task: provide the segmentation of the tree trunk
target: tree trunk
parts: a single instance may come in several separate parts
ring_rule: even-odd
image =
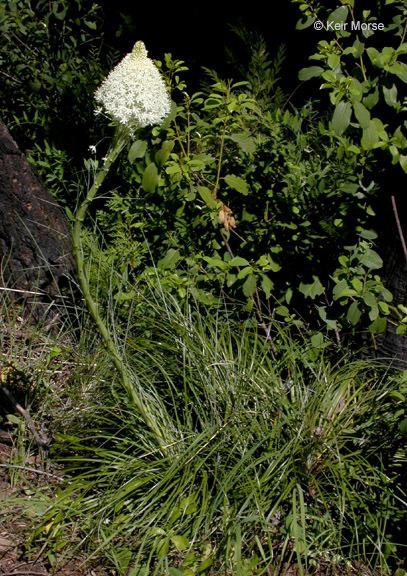
[[[3,122],[0,122],[0,298],[6,294],[23,304],[22,313],[36,322],[45,318],[54,319],[59,316],[65,316],[70,294],[69,281],[74,269],[69,228],[60,209],[44,186],[33,168],[19,150]]]
[[[407,266],[406,259],[400,247],[400,243],[395,233],[394,240],[387,248],[385,256],[385,285],[393,295],[393,305],[402,304],[406,305],[407,301]],[[397,318],[390,315],[387,324],[385,332],[377,338],[377,356],[389,362],[391,366],[401,369],[407,369],[407,333],[402,335],[396,334]]]

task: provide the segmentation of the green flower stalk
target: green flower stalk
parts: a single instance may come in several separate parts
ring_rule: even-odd
[[[115,125],[115,133],[101,168],[97,172],[92,186],[76,212],[73,229],[73,249],[79,283],[90,314],[96,325],[111,356],[113,363],[120,375],[124,387],[146,425],[156,437],[162,449],[165,450],[165,443],[156,419],[137,391],[120,354],[117,346],[99,312],[98,304],[92,297],[86,272],[81,242],[81,230],[89,207],[99,190],[112,165],[139,128],[159,124],[170,112],[170,102],[163,79],[152,61],[147,56],[147,52],[143,42],[137,42],[132,50],[109,74],[95,93],[95,99],[100,105],[96,113],[104,111],[111,117]]]

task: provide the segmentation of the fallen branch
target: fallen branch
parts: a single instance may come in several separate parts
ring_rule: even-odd
[[[20,465],[6,464],[0,464],[0,468],[2,468],[9,469],[9,468],[22,470],[28,472],[35,473],[39,475],[44,475],[58,480],[61,481],[65,480],[63,477],[56,475],[52,473],[37,469]],[[0,576],[3,576],[2,573]],[[69,481],[68,484],[70,484]]]

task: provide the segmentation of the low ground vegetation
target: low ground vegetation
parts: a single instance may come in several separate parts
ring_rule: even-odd
[[[112,130],[102,118],[93,119],[92,93],[119,56],[103,44],[102,14],[97,3],[39,2],[35,12],[26,0],[10,0],[0,7],[1,40],[9,47],[1,58],[7,72],[1,75],[11,129],[36,145],[26,151],[73,224],[79,279],[85,302],[76,297],[72,307],[61,312],[64,323],[32,325],[22,304],[10,299],[14,286],[0,287],[1,346],[0,367],[1,402],[0,489],[4,502],[0,519],[0,574],[135,576],[261,576],[405,576],[406,554],[407,373],[369,356],[370,343],[391,323],[401,336],[407,327],[407,309],[386,287],[379,233],[380,179],[385,171],[406,171],[403,84],[407,83],[406,7],[398,0],[386,2],[393,21],[380,41],[365,28],[356,40],[343,33],[319,43],[312,57],[319,64],[300,71],[301,80],[321,79],[329,97],[295,105],[278,84],[284,67],[284,48],[270,58],[263,37],[240,28],[234,30],[247,49],[247,61],[236,67],[236,79],[224,80],[214,71],[203,70],[199,92],[189,93],[187,65],[167,54],[157,63],[172,99],[171,111],[163,125],[140,130],[97,189],[86,222],[80,206],[104,165]],[[327,17],[338,23],[357,18],[356,2],[346,0],[334,11],[302,1],[300,29]],[[76,156],[72,143],[86,130],[90,139]],[[23,99],[17,72],[34,80]],[[20,66],[28,38],[34,42]],[[61,119],[73,129],[65,139]],[[85,58],[81,50],[85,40],[89,49]],[[377,16],[362,12],[368,22]]]

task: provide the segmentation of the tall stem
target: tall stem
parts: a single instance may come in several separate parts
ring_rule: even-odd
[[[75,216],[73,230],[73,249],[78,279],[82,293],[90,314],[109,352],[114,365],[120,375],[124,388],[129,395],[143,421],[156,437],[161,447],[164,448],[165,444],[155,418],[144,403],[133,384],[125,364],[109,331],[99,312],[98,305],[91,295],[88,276],[86,272],[81,241],[81,231],[89,206],[100,188],[112,165],[118,157],[128,141],[128,135],[124,129],[118,126],[112,143],[101,167],[96,174],[94,182],[77,211]]]
[[[224,147],[226,128],[226,122],[224,122],[222,135],[221,136],[218,165],[217,172],[216,180],[214,188],[212,195],[216,200],[217,193],[219,186],[220,177],[222,165]]]

